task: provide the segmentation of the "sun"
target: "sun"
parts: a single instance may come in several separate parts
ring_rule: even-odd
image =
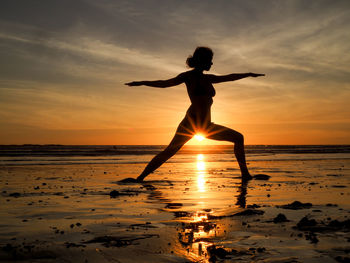
[[[195,139],[199,141],[202,141],[206,138],[204,136],[200,134],[196,134],[194,137]]]

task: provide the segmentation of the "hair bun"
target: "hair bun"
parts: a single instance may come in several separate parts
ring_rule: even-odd
[[[195,66],[194,59],[192,55],[191,55],[187,58],[186,63],[187,65],[192,68]]]
[[[210,48],[206,47],[197,47],[194,52],[193,55],[191,55],[187,58],[186,63],[190,68],[202,67],[206,65],[212,58],[213,56],[213,52]]]

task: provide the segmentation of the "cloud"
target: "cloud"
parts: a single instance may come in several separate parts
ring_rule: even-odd
[[[86,57],[107,63],[126,64],[136,66],[149,67],[155,69],[173,72],[178,72],[183,69],[178,66],[169,64],[165,59],[145,53],[139,50],[135,50],[113,44],[107,43],[100,40],[87,37],[71,38],[69,42],[64,41],[57,39],[49,39],[44,41],[37,39],[24,38],[20,36],[4,34],[0,34],[0,38],[7,40],[35,45],[43,46],[46,48],[54,49],[63,54],[71,53],[77,55]]]
[[[110,129],[152,125],[156,127],[173,127],[183,115],[188,104],[184,87],[161,90],[144,87],[126,88],[122,83],[133,80],[170,78],[186,69],[184,63],[186,58],[197,45],[209,45],[215,51],[213,73],[219,74],[254,71],[268,74],[265,78],[245,79],[238,82],[217,85],[213,116],[224,123],[295,123],[306,122],[335,123],[350,122],[348,109],[350,73],[349,65],[350,59],[350,5],[348,1],[214,1],[132,1],[86,0],[70,1],[66,0],[37,3],[12,0],[3,2],[0,12],[0,123],[15,123],[43,128],[60,129],[89,129],[95,127]]]

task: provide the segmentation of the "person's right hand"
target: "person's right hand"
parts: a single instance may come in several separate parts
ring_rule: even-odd
[[[125,85],[132,86],[138,86],[142,85],[142,82],[140,81],[132,81],[134,82],[125,83]]]
[[[251,78],[252,77],[256,77],[265,76],[265,74],[264,74],[250,73]]]

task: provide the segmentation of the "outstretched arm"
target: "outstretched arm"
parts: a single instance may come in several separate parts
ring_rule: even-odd
[[[265,74],[249,73],[232,73],[234,74],[223,75],[219,76],[210,74],[207,75],[211,83],[218,83],[222,82],[233,81],[248,77],[254,77],[265,76]]]
[[[178,85],[184,82],[184,74],[182,73],[177,76],[173,78],[166,80],[147,81],[135,81],[127,83],[125,83],[125,85],[132,86],[139,86],[144,85],[152,87],[163,88],[174,86]]]

